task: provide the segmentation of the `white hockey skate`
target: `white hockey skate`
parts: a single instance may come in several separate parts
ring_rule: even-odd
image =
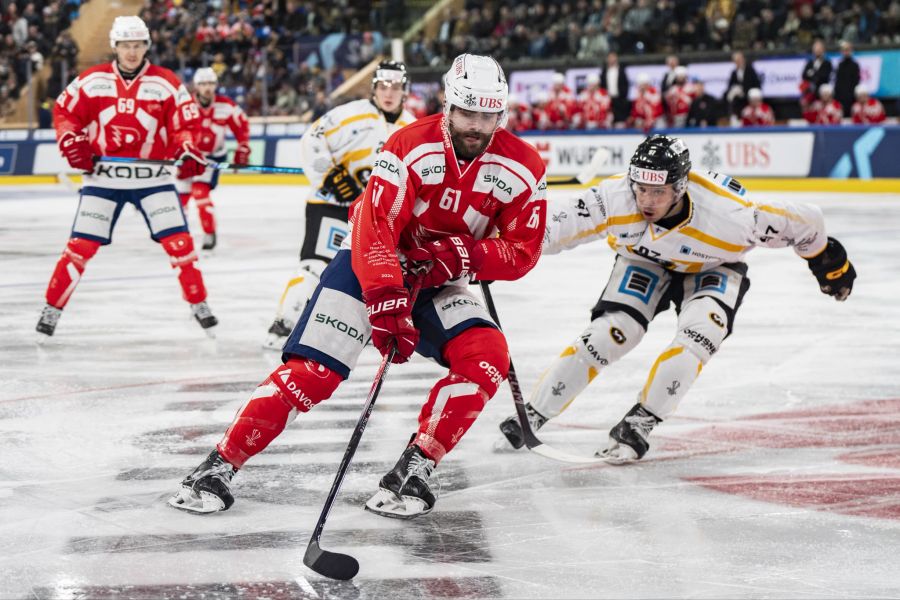
[[[430,513],[437,498],[431,489],[428,481],[435,467],[435,462],[427,458],[416,445],[408,447],[401,456],[396,466],[380,480],[380,489],[365,503],[365,509],[379,515],[392,518],[409,519]]]
[[[207,458],[189,475],[181,483],[181,488],[168,500],[168,504],[174,508],[200,514],[207,514],[227,510],[233,504],[234,500],[230,490],[231,481],[237,470],[220,455],[217,450],[213,450]]]

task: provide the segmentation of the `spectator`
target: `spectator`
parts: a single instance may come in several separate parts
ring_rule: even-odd
[[[775,18],[775,12],[770,8],[764,8],[760,14],[760,20],[757,27],[756,34],[756,41],[753,46],[758,49],[773,49],[777,46],[779,39],[779,28]]]
[[[675,82],[675,73],[676,69],[679,65],[679,58],[675,55],[668,55],[666,58],[666,64],[667,70],[663,77],[660,87],[660,94],[665,95],[668,90]]]
[[[810,124],[825,125],[837,125],[841,123],[842,113],[841,105],[833,98],[833,89],[831,85],[826,83],[819,86],[819,98],[810,104],[804,112],[804,117]]]
[[[718,101],[712,95],[705,93],[705,87],[703,81],[697,81],[693,83],[694,91],[694,98],[691,103],[687,118],[686,126],[690,128],[716,127],[718,123],[719,111]]]
[[[686,124],[691,105],[696,93],[694,86],[687,81],[688,72],[686,67],[682,66],[678,66],[675,70],[675,80],[666,93],[665,98],[668,122],[671,127],[684,127]]]
[[[577,58],[583,60],[588,59],[599,60],[599,58],[609,52],[609,45],[606,34],[599,29],[597,25],[591,23],[586,26],[584,30],[584,34],[580,40],[579,49],[577,54]]]
[[[841,50],[843,57],[837,66],[834,88],[834,93],[836,100],[842,105],[844,117],[850,116],[852,106],[854,102],[855,91],[860,82],[860,67],[857,61],[853,57],[853,45],[848,41],[845,40],[840,43]]]
[[[741,122],[744,127],[765,126],[769,126],[774,125],[774,113],[770,106],[764,102],[762,93],[759,88],[753,88],[748,91],[748,104],[743,109],[741,113]]]
[[[643,73],[637,76],[637,94],[632,106],[632,110],[627,122],[628,127],[640,129],[646,133],[656,127],[662,127],[666,124],[662,120],[663,110],[662,97],[659,91],[650,84],[650,79],[647,74]]]
[[[885,111],[883,105],[879,100],[870,97],[868,91],[864,85],[860,84],[855,88],[856,100],[852,107],[852,121],[856,124],[877,124],[885,121]]]
[[[607,56],[606,63],[600,73],[600,87],[606,90],[611,102],[614,122],[624,122],[628,117],[630,110],[630,103],[628,99],[629,83],[624,69],[618,64],[618,53],[610,52]]]
[[[802,80],[806,87],[802,91],[810,96],[814,99],[819,96],[819,87],[830,82],[832,71],[832,64],[825,56],[825,47],[822,40],[816,40],[812,46],[813,56],[805,65],[802,76]]]
[[[752,64],[747,64],[744,54],[736,51],[732,56],[734,68],[731,72],[724,97],[729,109],[729,114],[735,117],[740,114],[747,102],[747,93],[754,88],[761,88],[761,81]]]

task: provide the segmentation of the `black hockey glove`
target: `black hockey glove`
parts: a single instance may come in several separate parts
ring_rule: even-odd
[[[338,165],[330,171],[323,182],[322,189],[333,197],[339,204],[349,204],[359,196],[363,191],[356,179],[351,175],[343,165]]]
[[[836,239],[829,237],[826,247],[820,254],[808,260],[809,268],[817,279],[822,292],[832,296],[839,301],[844,301],[850,295],[856,275],[855,269],[848,259],[845,249]]]

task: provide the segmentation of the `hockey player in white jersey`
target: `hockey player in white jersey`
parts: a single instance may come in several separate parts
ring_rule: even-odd
[[[409,91],[409,80],[404,63],[389,60],[379,63],[372,80],[370,98],[352,101],[332,109],[314,123],[301,139],[301,164],[310,182],[312,194],[307,201],[305,212],[305,233],[300,252],[300,264],[297,273],[288,281],[280,298],[275,319],[270,327],[263,348],[280,350],[303,311],[308,300],[318,285],[321,273],[335,255],[347,233],[348,209],[353,200],[362,193],[382,146],[394,131],[414,121],[415,117],[404,107]]]
[[[606,240],[618,255],[608,283],[591,314],[591,323],[558,357],[540,379],[526,410],[534,430],[562,412],[601,371],[637,346],[654,316],[674,304],[678,313],[677,330],[672,342],[658,356],[634,405],[610,432],[608,446],[596,455],[621,464],[642,458],[649,449],[648,437],[653,428],[673,413],[703,368],[732,331],[736,313],[749,286],[744,255],[755,246],[778,248],[789,246],[806,261],[822,292],[842,302],[850,294],[856,274],[841,243],[826,235],[823,216],[816,206],[783,202],[762,203],[750,201],[744,188],[733,178],[714,173],[691,171],[689,151],[681,140],[658,134],[641,143],[632,157],[628,173],[606,179],[577,198],[549,204],[543,253],[553,254],[593,240]],[[499,426],[509,443],[519,449],[524,443],[520,424],[514,415]]]

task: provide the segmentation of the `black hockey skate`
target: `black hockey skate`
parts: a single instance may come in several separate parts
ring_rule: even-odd
[[[597,452],[596,456],[605,458],[614,463],[624,463],[631,462],[641,459],[649,449],[648,437],[654,427],[662,421],[639,403],[632,408],[618,424],[611,429],[609,436],[609,444],[607,448]]]
[[[281,350],[287,338],[292,333],[293,325],[285,319],[276,319],[269,328],[266,340],[263,344],[263,349],[276,350]]]
[[[436,498],[429,485],[429,479],[435,467],[435,462],[425,456],[421,449],[415,445],[411,445],[403,453],[394,468],[380,479],[380,489],[365,505],[365,509],[380,515],[393,518],[408,519],[429,513],[435,504]]]
[[[211,233],[205,233],[203,238],[202,249],[207,251],[212,250],[216,247],[217,241],[217,236],[215,232]]]
[[[47,336],[51,336],[53,335],[59,319],[61,315],[62,309],[54,307],[50,304],[46,304],[43,309],[36,327],[36,331]]]
[[[513,448],[518,449],[522,448],[525,443],[524,436],[517,414],[514,414],[506,419],[499,425],[499,429]],[[539,430],[549,419],[540,414],[532,407],[530,403],[526,403],[525,408],[529,423],[533,431]]]
[[[191,304],[192,313],[194,317],[207,334],[210,337],[214,337],[213,328],[218,324],[218,320],[212,313],[208,305],[204,300],[195,304]]]
[[[217,450],[213,450],[204,461],[189,475],[181,483],[181,488],[168,502],[169,506],[186,511],[203,514],[227,510],[233,504],[234,500],[230,490],[231,481],[237,470],[220,455]]]

